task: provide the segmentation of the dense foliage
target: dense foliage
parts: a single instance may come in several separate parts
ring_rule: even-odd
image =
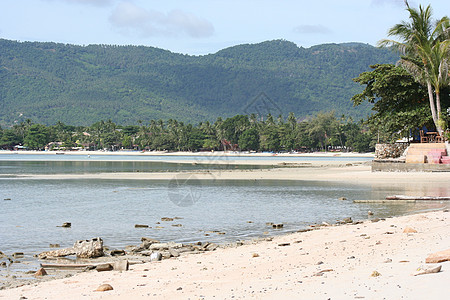
[[[409,22],[404,21],[395,25],[389,30],[388,35],[398,38],[398,40],[385,39],[378,42],[382,46],[391,46],[398,50],[402,56],[398,63],[413,76],[416,81],[426,88],[428,93],[429,107],[434,125],[437,131],[442,134],[445,129],[445,121],[443,118],[444,113],[441,101],[441,91],[449,87],[450,81],[450,76],[449,72],[450,64],[450,18],[446,16],[436,20],[433,19],[431,5],[425,7],[420,4],[418,9],[410,7],[409,3],[405,0],[406,9],[409,14]]]
[[[356,106],[366,101],[374,104],[372,109],[374,112],[368,119],[368,124],[373,134],[377,136],[381,142],[390,142],[403,137],[407,137],[411,135],[417,135],[417,131],[424,126],[429,129],[435,129],[429,108],[429,104],[426,87],[418,83],[414,79],[406,70],[401,67],[388,64],[371,66],[372,71],[368,72],[364,72],[353,80],[365,86],[365,89],[360,93],[353,96],[352,101]],[[441,97],[441,101],[444,111],[450,106],[450,87],[442,89]],[[448,115],[444,113],[442,115],[443,120],[448,120]]]
[[[0,128],[0,149],[12,149],[18,145],[23,145],[29,149],[44,150],[72,150],[76,149],[105,150],[133,149],[138,150],[195,151],[225,150],[262,151],[278,152],[299,151],[306,152],[320,150],[356,151],[361,152],[371,151],[372,140],[365,131],[361,123],[355,123],[349,118],[336,118],[334,112],[330,113],[320,113],[314,118],[299,122],[292,112],[286,120],[281,117],[274,119],[270,114],[263,122],[255,115],[238,115],[224,120],[219,117],[213,124],[208,121],[193,125],[171,119],[167,121],[159,120],[152,120],[146,124],[119,126],[110,120],[97,122],[89,126],[72,126],[59,122],[51,126],[36,124],[28,120],[15,125],[11,128],[4,129]]]
[[[190,123],[229,117],[234,115],[255,113],[264,116],[270,113],[287,115],[291,110],[299,117],[313,116],[319,112],[335,110],[337,114],[344,114],[358,119],[367,115],[370,110],[369,103],[354,109],[349,99],[355,94],[361,91],[361,87],[350,79],[367,70],[369,65],[380,63],[392,63],[399,58],[388,50],[357,43],[320,45],[305,49],[285,40],[268,41],[259,44],[241,45],[225,49],[213,54],[202,56],[182,55],[151,47],[98,45],[80,46],[53,43],[21,42],[0,39],[0,126],[10,126],[30,119],[41,124],[54,124],[58,121],[85,126],[99,120],[111,119],[115,123],[123,125],[135,125],[142,121],[175,119]],[[266,106],[261,110],[257,110],[261,94],[266,95]]]

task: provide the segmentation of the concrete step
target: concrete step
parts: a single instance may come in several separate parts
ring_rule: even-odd
[[[425,149],[439,149],[441,148],[446,149],[446,147],[445,143],[412,143],[411,145],[410,143],[410,148]]]
[[[422,143],[420,144],[411,144],[408,149],[406,159],[406,163],[420,163],[439,164],[444,160],[441,158],[447,156],[447,151],[445,143]],[[447,163],[446,158],[444,161]]]
[[[413,163],[417,164],[418,163],[422,163],[422,164],[426,162],[426,156],[424,155],[409,155],[409,153],[406,157],[406,163]]]

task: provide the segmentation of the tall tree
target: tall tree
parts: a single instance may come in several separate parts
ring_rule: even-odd
[[[440,118],[441,111],[440,92],[442,87],[448,86],[449,82],[450,38],[450,19],[446,16],[436,21],[432,20],[432,9],[430,5],[426,7],[420,6],[418,10],[410,7],[407,1],[405,1],[409,15],[410,22],[403,22],[394,26],[389,30],[388,35],[398,37],[400,41],[388,39],[384,39],[379,42],[379,46],[392,46],[399,51],[403,56],[399,62],[417,81],[427,87],[429,102],[432,118],[437,130],[442,133]]]

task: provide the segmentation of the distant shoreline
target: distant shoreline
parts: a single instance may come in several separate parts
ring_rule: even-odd
[[[21,150],[17,151],[9,150],[0,150],[0,154],[14,154],[25,155],[29,154],[44,155],[128,155],[151,156],[222,156],[267,157],[365,157],[363,158],[374,157],[374,153],[359,153],[351,152],[347,153],[341,152],[323,152],[301,153],[276,153],[260,152],[256,153],[233,151],[218,151],[198,152],[178,151],[180,152],[157,151],[102,151],[43,151]]]

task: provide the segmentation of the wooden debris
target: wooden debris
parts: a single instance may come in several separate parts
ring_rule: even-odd
[[[431,267],[425,267],[423,266],[419,267],[413,275],[414,276],[428,274],[437,273],[441,271],[441,265],[437,266]]]
[[[450,197],[446,197],[428,196],[422,196],[424,197],[416,196],[397,195],[392,195],[394,196],[388,196],[387,195],[386,200],[420,200],[437,201],[450,200]]]

